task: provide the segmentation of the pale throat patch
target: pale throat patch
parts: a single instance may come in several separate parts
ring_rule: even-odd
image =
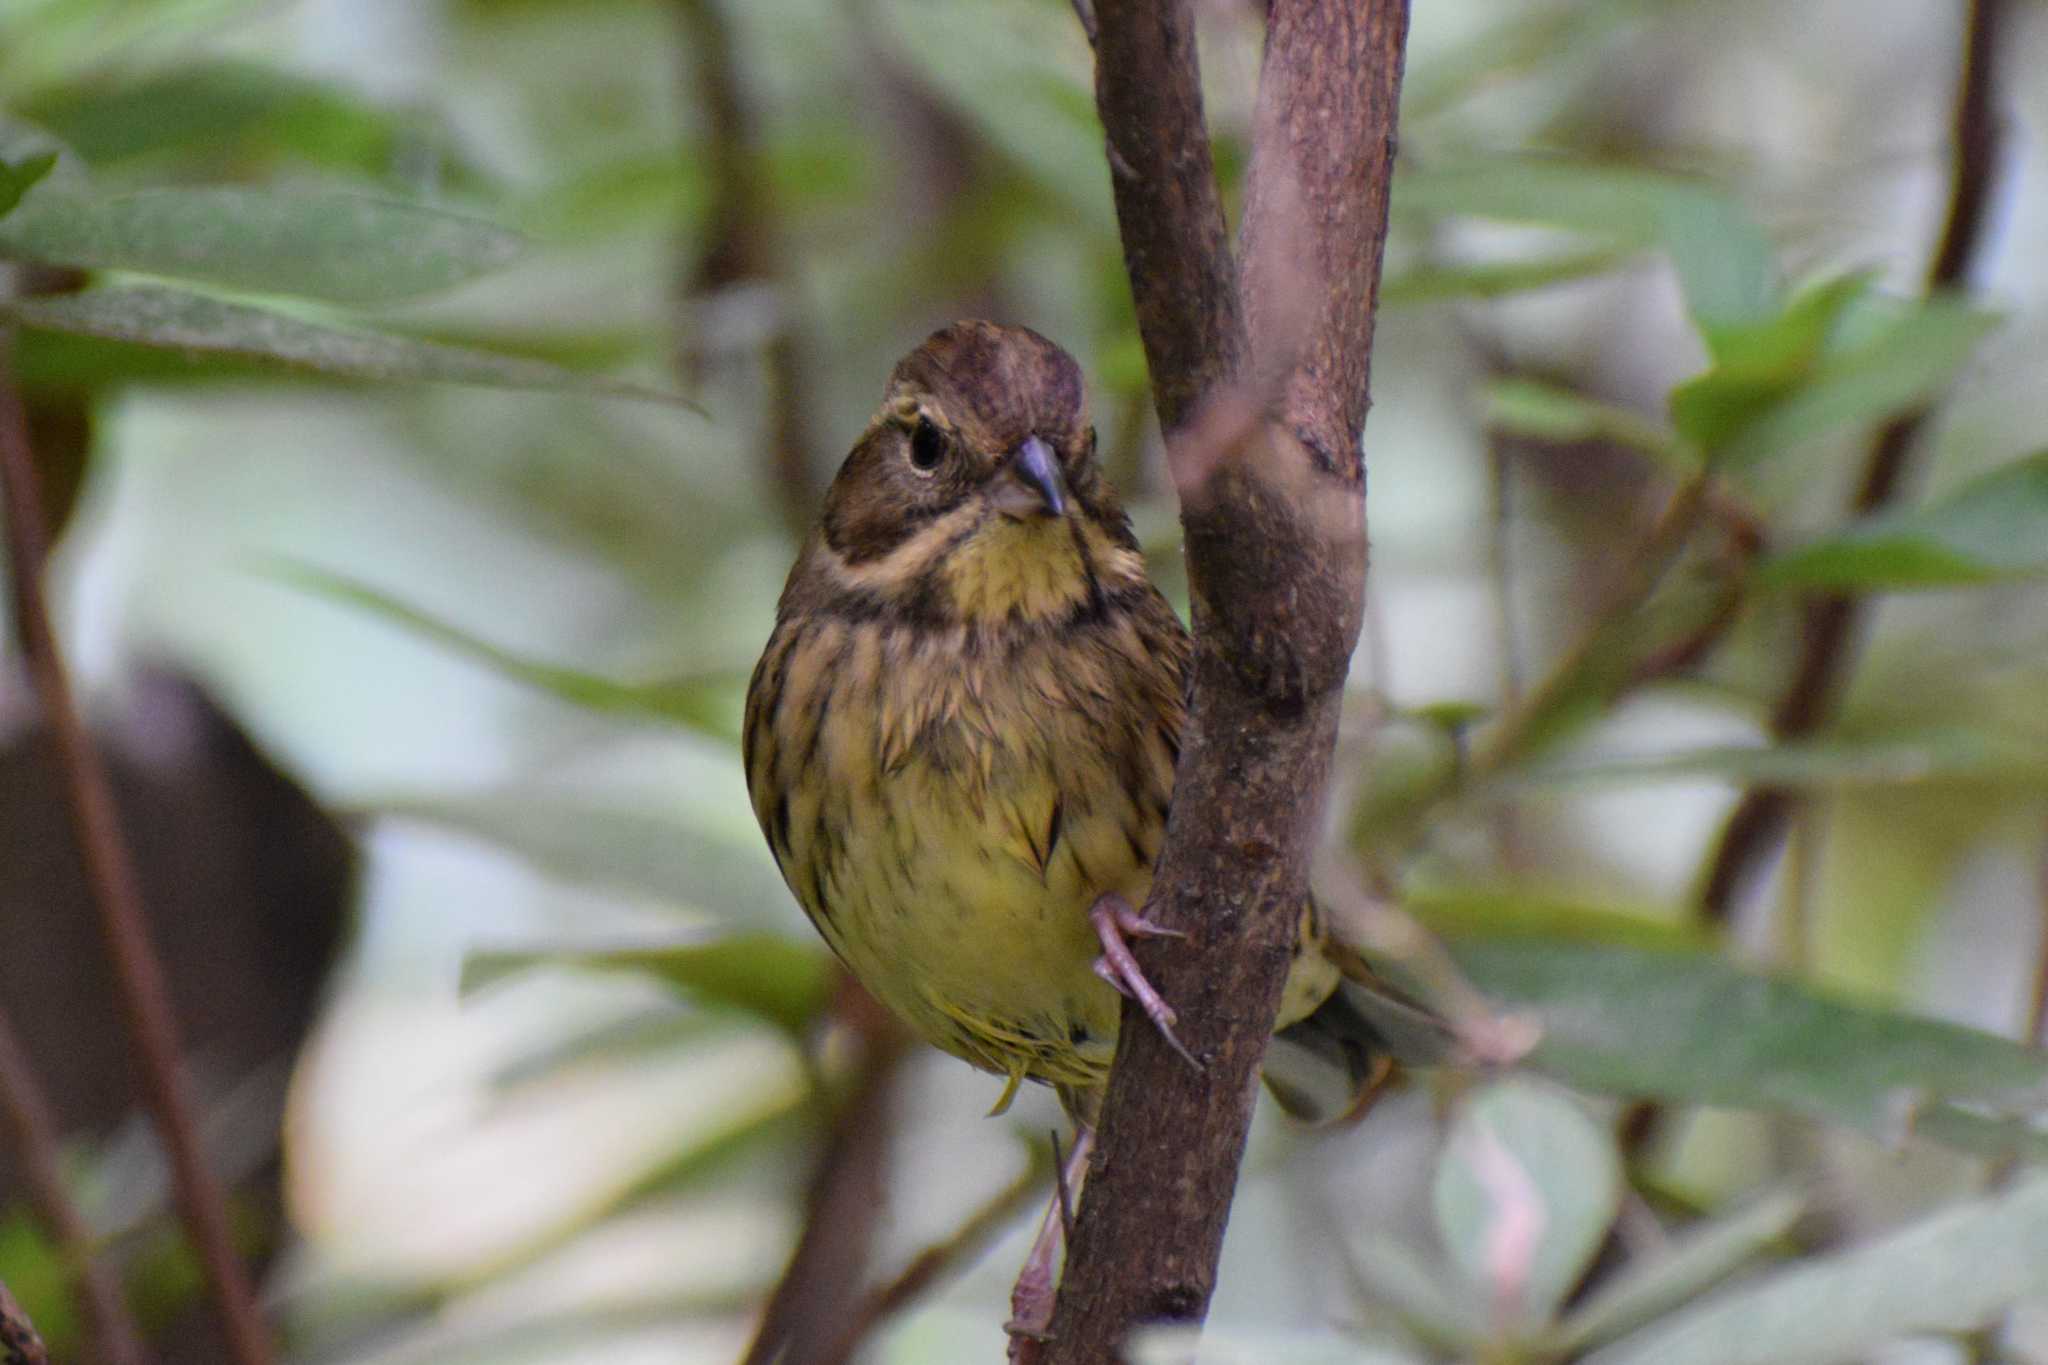
[[[1075,544],[1070,522],[1050,517],[1021,522],[994,515],[977,535],[953,549],[942,569],[956,612],[965,620],[1036,619],[1064,615],[1087,597],[1090,588],[1081,555]],[[1083,534],[1096,541],[1100,537],[1093,527],[1084,527]]]
[[[1049,518],[1020,522],[987,512],[979,500],[971,500],[934,521],[879,559],[851,566],[829,549],[824,560],[833,577],[846,586],[886,592],[900,588],[937,565],[955,610],[964,621],[1033,620],[1062,616],[1089,597],[1089,582],[1081,554],[1073,540],[1073,527],[1079,524],[1100,585],[1106,591],[1146,581],[1143,556],[1118,543],[1091,522]]]

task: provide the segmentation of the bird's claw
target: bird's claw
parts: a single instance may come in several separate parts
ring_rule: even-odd
[[[1148,921],[1121,896],[1111,892],[1099,898],[1089,914],[1103,951],[1093,965],[1096,973],[1126,997],[1136,1000],[1170,1047],[1199,1072],[1204,1068],[1173,1032],[1179,1016],[1149,982],[1130,951],[1126,938],[1186,937],[1184,932]]]

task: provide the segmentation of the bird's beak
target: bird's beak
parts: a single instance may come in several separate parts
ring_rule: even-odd
[[[1046,442],[1034,435],[1026,438],[1014,451],[1004,479],[996,494],[997,507],[1006,514],[1020,519],[1045,514],[1063,518],[1068,510],[1067,491],[1056,455]]]

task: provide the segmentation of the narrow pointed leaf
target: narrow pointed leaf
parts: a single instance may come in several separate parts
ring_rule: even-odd
[[[543,361],[393,334],[333,325],[266,308],[159,286],[104,287],[74,294],[0,300],[0,316],[26,327],[144,345],[197,356],[232,358],[267,367],[310,372],[347,380],[392,383],[444,382],[523,390],[566,391],[634,398],[690,406],[685,400],[647,387],[584,374]]]
[[[1683,1305],[1731,1276],[1788,1234],[1806,1207],[1805,1199],[1791,1192],[1779,1192],[1758,1200],[1742,1210],[1688,1231],[1669,1249],[1642,1264],[1631,1265],[1567,1317],[1551,1344],[1561,1355],[1574,1356]]]
[[[486,221],[431,207],[349,193],[237,187],[200,187],[99,194],[77,189],[40,191],[0,224],[0,253],[63,266],[136,271],[237,289],[354,304],[386,303],[441,291],[508,265],[524,251],[520,236]]]
[[[671,682],[625,683],[580,670],[534,660],[505,649],[361,581],[295,561],[276,560],[266,566],[275,577],[313,593],[369,611],[501,673],[571,703],[594,710],[669,721],[728,738],[734,727],[720,702],[737,675],[715,674],[703,678]]]
[[[1560,387],[1520,378],[1492,382],[1485,391],[1487,424],[1510,434],[1557,442],[1604,440],[1637,450],[1672,472],[1685,476],[1698,473],[1698,458],[1662,426],[1626,409]]]
[[[1766,587],[1863,591],[1966,586],[2048,574],[2048,450],[1986,473],[1929,506],[1871,517],[1832,535],[1771,557],[1758,569],[1758,581]]]
[[[2036,787],[2048,786],[2048,746],[2024,738],[1959,725],[1892,735],[1854,736],[1769,745],[1719,746],[1640,758],[1576,761],[1536,769],[1518,781],[1537,787],[1570,784],[1645,784],[1713,778],[1738,784],[1823,789],[1890,787],[1959,782]]]
[[[15,162],[0,160],[0,218],[4,218],[14,210],[28,190],[47,175],[57,165],[58,157],[53,151],[37,155],[27,156]]]
[[[350,814],[412,821],[486,841],[520,858],[559,884],[628,896],[666,907],[707,912],[732,927],[767,925],[791,903],[760,836],[743,828],[746,846],[701,828],[688,812],[629,805],[619,798],[601,802],[529,783],[516,788],[441,794],[393,795],[351,805]]]
[[[1530,259],[1432,265],[1409,268],[1390,277],[1382,284],[1379,300],[1382,307],[1398,307],[1449,300],[1498,298],[1537,290],[1609,273],[1641,254],[1634,246],[1585,250]]]
[[[1945,390],[1981,340],[1996,324],[1996,318],[1956,300],[1936,299],[1917,306],[1876,329],[1874,334],[1824,359],[1813,374],[1742,426],[1720,446],[1721,457],[1732,466],[1754,465],[1820,437],[1882,420],[1930,400]]]
[[[1395,183],[1394,204],[1400,210],[1556,225],[1606,237],[1616,246],[1662,246],[1671,258],[1693,316],[1712,345],[1721,333],[1770,318],[1778,307],[1773,255],[1768,240],[1739,203],[1704,182],[1633,168],[1529,155],[1469,158],[1404,169]]]
[[[2048,1180],[2034,1179],[2000,1195],[1968,1201],[1876,1241],[1801,1264],[1749,1285],[1733,1288],[1585,1358],[1588,1365],[1796,1365],[1854,1360],[1898,1337],[1927,1332],[1962,1332],[1982,1326],[2015,1301],[2048,1294]]]
[[[1977,1151],[2036,1154],[2048,1149],[2048,1139],[2021,1121],[2048,1101],[2048,1054],[1972,1029],[1832,997],[1800,982],[1748,971],[1709,951],[1644,946],[1638,929],[1605,934],[1603,920],[1628,920],[1585,911],[1575,918],[1573,939],[1518,928],[1511,908],[1494,901],[1486,917],[1416,908],[1440,932],[1468,977],[1503,1008],[1535,1017],[1542,1036],[1524,1064],[1581,1089],[1626,1097],[1789,1112],[1849,1126],[1892,1142],[1920,1135]]]
[[[698,1000],[753,1014],[793,1033],[801,1033],[819,1018],[829,997],[830,957],[822,948],[771,934],[749,934],[655,945],[568,947],[553,949],[479,952],[465,963],[462,986],[466,993],[515,973],[549,965],[629,972],[651,976]]]

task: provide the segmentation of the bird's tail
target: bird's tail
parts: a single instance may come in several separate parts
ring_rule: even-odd
[[[1266,1055],[1263,1078],[1276,1100],[1288,1114],[1313,1123],[1360,1115],[1383,1090],[1400,1068],[1440,1064],[1453,1053],[1456,1036],[1441,1016],[1384,979],[1348,947],[1331,941],[1324,948],[1343,974],[1336,990],[1311,1014],[1275,1035]]]

